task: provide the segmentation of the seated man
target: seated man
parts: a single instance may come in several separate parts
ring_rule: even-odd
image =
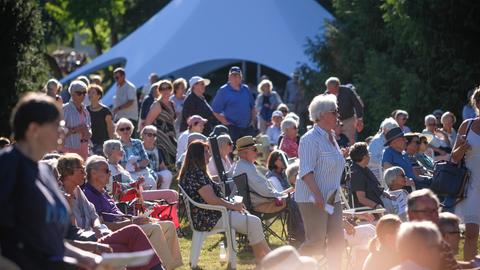
[[[165,221],[153,222],[147,217],[133,216],[132,220],[124,218],[124,214],[119,210],[114,201],[105,190],[105,188],[109,181],[110,172],[107,161],[104,157],[94,155],[87,160],[86,165],[87,182],[82,188],[86,197],[95,207],[95,209],[102,222],[111,230],[115,231],[131,224],[138,224],[148,237],[152,245],[167,269],[173,269],[182,265],[182,260],[178,240],[174,223],[170,221]]]
[[[459,245],[461,238],[461,232],[459,227],[460,223],[459,217],[452,213],[447,212],[443,212],[439,214],[438,226],[442,236],[443,240],[449,245],[454,255],[457,255],[459,251]]]
[[[252,136],[246,136],[237,140],[236,145],[239,157],[239,159],[233,169],[233,176],[237,176],[246,173],[248,179],[248,183],[251,193],[252,191],[251,198],[254,210],[263,213],[275,213],[285,208],[286,206],[285,200],[277,200],[288,194],[285,191],[281,192],[276,191],[272,184],[263,174],[259,172],[254,163],[257,157],[256,143]]]
[[[406,147],[406,140],[403,132],[400,127],[396,127],[387,132],[385,137],[386,141],[385,146],[387,146],[383,153],[382,160],[383,171],[393,166],[399,166],[404,170],[406,175],[409,179],[408,181],[414,181],[416,189],[426,188],[430,187],[431,179],[423,176],[418,177],[414,174],[412,164],[411,164],[405,151]],[[405,188],[410,192],[413,190],[409,187]]]

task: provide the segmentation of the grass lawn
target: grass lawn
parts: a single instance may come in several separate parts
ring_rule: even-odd
[[[221,264],[219,260],[219,249],[218,245],[223,235],[221,234],[217,234],[206,238],[203,244],[198,265],[202,269],[224,269],[228,268],[226,263]],[[180,241],[180,247],[184,265],[178,269],[185,270],[190,269],[189,263],[191,243],[191,231],[188,222],[182,224],[182,229],[187,235],[179,239]],[[255,269],[255,261],[251,249],[243,247],[240,247],[237,256],[237,270],[250,269]],[[270,247],[273,249],[281,245],[280,241],[271,236],[270,239]],[[280,231],[280,224],[277,223],[272,226],[274,226],[276,231]]]

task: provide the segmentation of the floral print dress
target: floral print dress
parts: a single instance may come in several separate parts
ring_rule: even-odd
[[[216,183],[212,181],[206,173],[201,170],[197,168],[192,169],[187,171],[182,179],[180,179],[180,184],[190,198],[199,203],[206,204],[206,203],[201,196],[198,191],[201,187],[208,185],[212,186],[213,189],[216,196],[220,197],[224,197],[221,190],[220,186]],[[201,209],[192,205],[190,205],[191,212],[194,230],[203,231],[209,231],[213,229],[217,223],[221,216],[221,212],[213,210]]]

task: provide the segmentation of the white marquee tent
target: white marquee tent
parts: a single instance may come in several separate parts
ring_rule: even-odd
[[[310,63],[305,53],[307,39],[322,33],[325,20],[331,20],[332,16],[315,0],[174,0],[128,36],[106,52],[62,79],[63,84],[80,75],[93,73],[98,70],[116,63],[124,63],[128,80],[139,86],[145,83],[150,73],[155,72],[161,76],[169,74],[188,78],[193,75],[203,75],[230,64],[242,61],[250,61],[269,67],[288,76],[300,63]],[[108,91],[103,101],[109,105],[114,91]]]

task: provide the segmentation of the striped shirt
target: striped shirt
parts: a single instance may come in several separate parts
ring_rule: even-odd
[[[344,169],[345,160],[339,147],[334,139],[334,144],[331,143],[327,132],[315,124],[314,127],[301,137],[298,151],[300,163],[299,172],[297,179],[295,191],[295,200],[300,203],[313,202],[313,194],[302,179],[306,175],[313,171],[314,179],[320,190],[325,201],[327,200],[327,196],[331,191],[339,190],[342,173]],[[339,201],[339,195],[337,191],[336,201]],[[332,136],[334,136],[334,131],[332,130]]]
[[[66,128],[72,128],[82,124],[85,124],[91,132],[91,124],[90,115],[88,111],[84,105],[82,105],[82,110],[83,111],[79,112],[72,101],[71,101],[63,105],[63,109],[65,124]],[[66,136],[65,141],[65,147],[72,148],[80,148],[81,140],[89,140],[89,138],[82,138],[81,133],[70,134],[70,135]]]

